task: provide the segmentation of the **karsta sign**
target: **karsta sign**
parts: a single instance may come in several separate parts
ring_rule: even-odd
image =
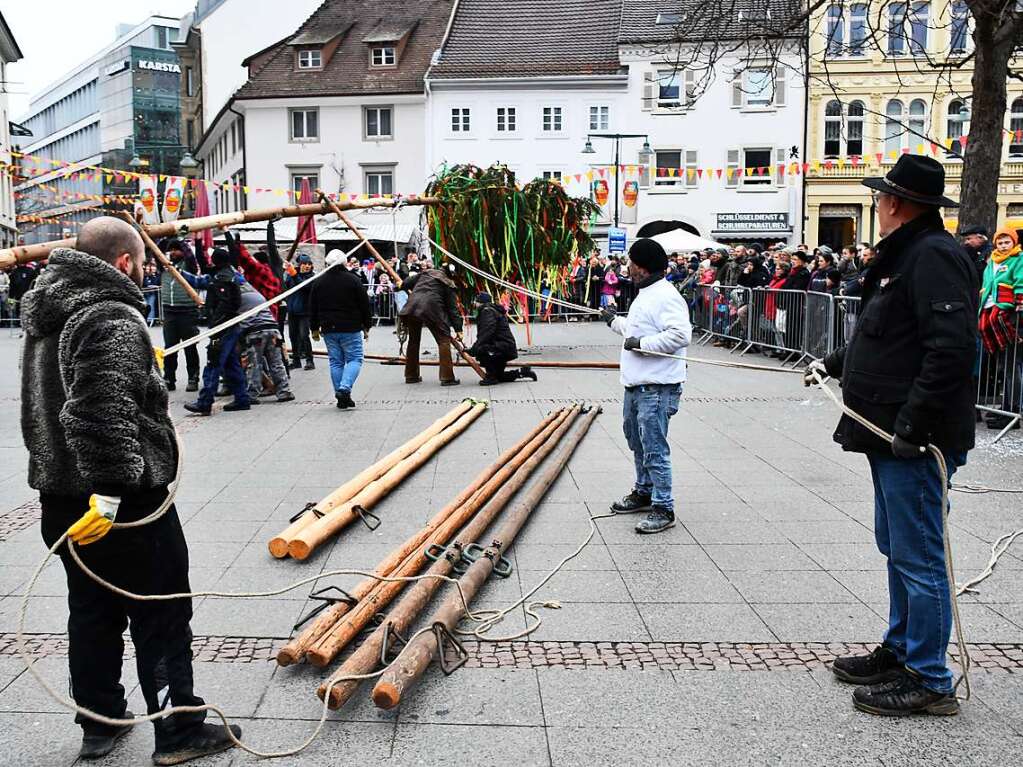
[[[144,60],[139,60],[137,65],[139,70],[148,70],[181,74],[180,65],[176,63]]]

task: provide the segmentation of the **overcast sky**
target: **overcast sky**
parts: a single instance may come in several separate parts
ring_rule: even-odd
[[[27,110],[30,96],[40,91],[98,51],[113,42],[117,23],[137,24],[150,15],[180,17],[195,7],[195,0],[151,0],[141,3],[124,0],[99,0],[92,2],[77,0],[0,0],[0,9],[24,55],[23,60],[8,68],[10,112],[15,120]]]

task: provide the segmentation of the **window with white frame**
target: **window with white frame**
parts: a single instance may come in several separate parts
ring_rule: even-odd
[[[905,106],[901,100],[891,99],[886,106],[885,115],[885,154],[890,158],[893,153],[899,153],[902,149],[905,132]]]
[[[824,124],[824,157],[838,157],[841,153],[841,142],[843,129],[842,110],[842,104],[837,100],[831,100],[825,105]]]
[[[451,129],[452,133],[458,133],[465,134],[470,132],[471,126],[471,109],[466,107],[451,108]]]
[[[835,4],[829,7],[826,16],[826,54],[830,57],[847,55],[854,56],[864,56],[864,44],[868,36],[867,16],[868,4],[860,2],[851,4],[847,7],[843,4]]]
[[[657,86],[657,96],[656,107],[663,109],[676,109],[681,107],[683,102],[683,73],[675,68],[671,70],[663,70],[658,73]]]
[[[496,132],[503,134],[517,133],[517,114],[516,107],[496,107]]]
[[[292,168],[290,172],[291,180],[291,188],[296,194],[301,193],[303,182],[307,180],[311,191],[315,192],[320,186],[319,177],[319,170],[316,168]]]
[[[908,46],[906,31],[907,2],[895,2],[888,5],[888,55],[905,55]]]
[[[741,183],[743,187],[760,187],[772,185],[772,168],[774,149],[769,147],[751,147],[742,149]]]
[[[928,44],[930,2],[914,2],[910,4],[908,20],[909,24],[910,53],[917,56],[922,55],[926,52]]]
[[[609,130],[609,115],[610,107],[601,105],[589,106],[589,131],[602,131]]]
[[[910,103],[909,110],[909,119],[907,137],[907,146],[918,144],[926,139],[927,131],[927,105],[925,101],[921,99],[915,99]]]
[[[374,67],[387,67],[396,65],[396,48],[392,45],[385,45],[383,46],[375,46],[371,48],[371,65]]]
[[[296,142],[319,141],[318,108],[311,108],[289,109],[290,131],[290,140]]]
[[[862,156],[863,152],[864,119],[865,113],[865,108],[862,101],[856,100],[849,104],[848,110],[846,152],[847,156]]]
[[[655,162],[655,169],[653,181],[654,188],[681,188],[684,184],[684,170],[682,161],[683,153],[681,149],[656,150],[654,154]]]
[[[392,123],[393,113],[393,106],[375,106],[373,107],[364,107],[364,138],[378,140],[393,138],[393,127]]]
[[[366,168],[364,171],[364,185],[365,193],[371,196],[384,196],[393,194],[393,183],[394,173],[393,168]]]
[[[898,56],[907,54],[917,56],[924,55],[928,45],[930,3],[922,0],[914,2],[893,2],[888,7],[888,55]]]
[[[318,49],[300,49],[297,54],[298,66],[299,69],[322,69],[322,52]]]
[[[698,182],[698,150],[685,150],[683,167],[684,177],[684,184],[688,187],[696,187]]]
[[[950,11],[950,54],[963,54],[967,52],[969,40],[969,25],[970,15],[966,0],[952,0]]]
[[[563,173],[561,170],[543,170],[542,173],[542,178],[546,181],[555,181],[560,183],[562,181]]]
[[[767,109],[784,106],[786,97],[786,73],[784,67],[753,67],[736,74],[732,82],[732,107],[747,109]]]
[[[1012,102],[1010,112],[1010,135],[1009,152],[1010,156],[1017,157],[1023,156],[1023,98],[1017,98]]]
[[[563,108],[559,106],[546,106],[542,108],[542,131],[545,133],[561,133],[563,130]]]
[[[952,146],[949,154],[953,156],[961,156],[962,152],[959,139],[969,134],[969,117],[967,109],[963,101],[958,98],[950,102],[947,111],[947,138],[952,140]]]

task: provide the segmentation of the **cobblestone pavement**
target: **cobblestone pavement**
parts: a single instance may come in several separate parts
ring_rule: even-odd
[[[395,712],[377,711],[363,689],[347,708],[331,715],[319,740],[287,765],[689,765],[982,765],[1023,763],[1023,545],[1009,550],[992,577],[961,601],[973,665],[973,697],[957,718],[888,721],[856,713],[827,666],[834,657],[870,648],[883,632],[887,607],[884,562],[873,545],[871,489],[863,457],[843,454],[829,439],[837,414],[824,396],[801,388],[798,376],[693,365],[671,436],[680,526],[662,535],[639,538],[629,517],[598,520],[593,541],[529,600],[559,603],[560,609],[538,608],[543,623],[528,638],[510,642],[465,641],[469,661],[449,679],[434,668]],[[421,386],[404,386],[400,369],[367,363],[356,390],[356,411],[334,409],[325,360],[312,372],[294,372],[295,403],[265,403],[249,412],[186,419],[183,390],[171,395],[185,450],[184,481],[176,502],[190,546],[192,587],[230,592],[277,589],[304,577],[342,568],[370,569],[552,408],[578,399],[601,403],[605,411],[512,548],[513,577],[488,583],[478,601],[480,608],[500,607],[521,598],[587,537],[593,516],[630,488],[631,465],[620,424],[621,391],[614,371],[539,370],[540,381],[482,390],[462,371],[463,387],[442,390],[428,367]],[[193,624],[197,691],[243,725],[247,740],[260,749],[292,747],[307,737],[323,709],[314,692],[324,673],[308,666],[278,668],[272,657],[311,606],[308,586],[262,601],[196,598]],[[43,554],[36,495],[25,483],[25,456],[18,429],[17,339],[0,333],[0,442],[0,729],[4,734],[3,765],[73,765],[79,736],[69,714],[41,691],[16,654],[14,637],[23,593]],[[270,559],[265,543],[289,518],[470,395],[490,398],[491,410],[374,509],[384,522],[375,532],[356,526],[302,563]],[[1011,495],[953,493],[953,548],[961,581],[983,569],[995,538],[1023,523]],[[60,564],[50,562],[36,584],[26,620],[27,644],[39,672],[59,690],[67,691],[66,589]],[[1023,437],[1014,432],[997,445],[986,429],[956,482],[997,487],[1023,487]],[[532,359],[613,360],[618,352],[602,324],[535,326]],[[102,765],[148,764],[153,738],[147,726],[128,737]],[[393,354],[396,345],[388,328],[377,328],[369,351]],[[134,711],[144,709],[130,660],[123,678]],[[255,759],[234,751],[199,765],[248,765]],[[528,625],[520,608],[494,632],[514,634]],[[357,578],[333,575],[318,584],[351,588]],[[700,347],[692,355],[731,360],[725,351]]]

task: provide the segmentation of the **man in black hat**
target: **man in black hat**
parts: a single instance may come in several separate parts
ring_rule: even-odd
[[[928,157],[903,155],[885,178],[867,178],[862,183],[874,190],[882,239],[877,246],[877,255],[864,279],[860,316],[848,344],[807,368],[807,383],[812,382],[811,371],[841,379],[844,404],[895,438],[891,445],[849,417],[843,415],[833,438],[847,451],[866,453],[875,487],[875,537],[879,550],[888,558],[889,624],[883,643],[869,655],[836,659],[832,670],[841,680],[859,685],[852,697],[859,710],[881,715],[956,714],[959,708],[945,656],[952,626],[951,597],[943,543],[942,485],[937,462],[927,449],[933,445],[942,452],[950,476],[965,463],[967,451],[974,446],[974,391],[971,378],[977,346],[978,277],[968,256],[945,229],[938,208],[957,205],[944,196],[944,168]]]
[[[968,226],[961,229],[959,233],[963,246],[967,253],[973,260],[978,272],[978,277],[982,280],[987,263],[993,249],[987,229],[982,226]]]
[[[636,477],[633,491],[610,507],[616,513],[649,512],[634,528],[641,534],[657,533],[675,526],[670,449],[667,437],[670,418],[678,411],[682,387],[686,377],[685,351],[691,340],[692,330],[687,305],[681,295],[665,279],[667,256],[659,243],[650,239],[638,239],[629,250],[629,274],[639,291],[626,316],[617,317],[613,309],[605,308],[601,315],[612,330],[626,337],[620,359],[620,378],[625,390],[623,427],[628,444],[634,455]]]
[[[511,331],[505,308],[493,302],[489,293],[481,292],[475,298],[477,335],[476,341],[469,350],[469,354],[480,362],[487,374],[480,384],[485,386],[525,379],[536,381],[537,377],[531,368],[526,366],[520,368],[506,369],[508,362],[517,358],[517,344]]]

